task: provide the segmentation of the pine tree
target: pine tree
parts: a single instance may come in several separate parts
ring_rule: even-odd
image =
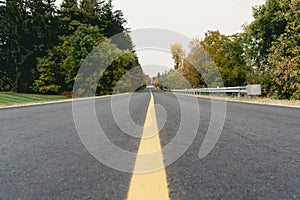
[[[57,40],[57,34],[56,30],[57,23],[55,15],[55,11],[54,0],[38,0],[34,1],[16,0],[7,0],[4,9],[4,16],[3,33],[5,33],[5,49],[2,53],[2,62],[5,62],[6,73],[4,73],[10,80],[10,85],[18,92],[31,92],[34,78],[36,72],[37,58],[38,57],[46,55],[47,50],[53,47]]]
[[[6,23],[2,28],[7,31],[6,33],[7,38],[6,45],[5,60],[7,61],[6,66],[9,71],[13,70],[14,72],[13,76],[14,82],[12,84],[15,90],[19,92],[25,92],[29,86],[26,82],[26,70],[24,66],[24,63],[28,56],[29,52],[26,47],[25,42],[26,37],[30,35],[30,30],[29,32],[28,26],[30,22],[27,12],[28,9],[27,6],[23,0],[6,0],[5,13]]]
[[[23,74],[27,77],[26,82],[28,86],[25,91],[31,91],[33,82],[37,75],[37,58],[47,55],[48,50],[52,48],[56,44],[58,43],[58,31],[56,27],[58,26],[58,18],[56,17],[55,0],[37,0],[33,1],[28,1],[27,6],[28,4],[29,11],[28,15],[32,23],[28,25],[30,35],[24,40],[24,44],[28,52],[27,58],[24,62],[23,66],[24,70]]]
[[[61,25],[60,29],[60,33],[61,37],[63,35],[67,36],[73,34],[81,24],[80,19],[81,21],[80,11],[78,5],[77,0],[63,0],[60,10],[58,12],[58,16],[60,20]]]
[[[89,24],[93,26],[100,26],[101,21],[100,20],[101,9],[103,2],[101,2],[98,0],[82,0],[80,3],[80,9],[81,15],[82,17],[81,22],[85,24]]]
[[[10,90],[12,87],[12,78],[13,80],[12,73],[13,75],[12,71],[9,67],[7,58],[8,56],[7,46],[8,32],[6,25],[7,24],[6,13],[6,4],[4,1],[0,1],[0,26],[2,27],[0,30],[0,92],[1,90],[3,91]]]
[[[101,13],[100,14],[101,18],[100,21],[99,28],[103,30],[103,34],[107,37],[111,37],[117,34],[121,33],[126,30],[125,29],[124,25],[126,24],[126,20],[124,19],[122,11],[118,10],[114,11],[113,9],[112,0],[109,0],[109,1],[105,3],[101,9]]]

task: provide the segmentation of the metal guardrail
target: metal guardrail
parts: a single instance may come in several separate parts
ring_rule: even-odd
[[[203,93],[217,93],[215,94],[224,93],[233,93],[231,94],[237,93],[237,97],[241,97],[241,94],[244,93],[251,97],[258,95],[261,95],[261,85],[255,84],[256,85],[252,85],[233,87],[226,87],[210,88],[206,88],[188,89],[172,89],[171,92],[175,93],[179,93],[195,95],[200,95]]]

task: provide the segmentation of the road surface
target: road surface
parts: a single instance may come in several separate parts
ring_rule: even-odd
[[[210,122],[211,100],[198,98],[198,104],[200,108],[199,126],[196,138],[186,152],[175,162],[163,169],[161,175],[166,181],[160,188],[165,187],[168,197],[173,200],[180,199],[184,200],[197,199],[300,199],[300,109],[281,107],[228,102],[225,124],[221,136],[216,145],[209,155],[202,159],[197,156]],[[129,199],[129,190],[139,190],[140,186],[133,183],[135,178],[131,173],[121,172],[106,166],[92,156],[82,143],[75,127],[72,112],[72,102],[4,109],[0,109],[0,199]],[[96,110],[97,116],[103,130],[111,141],[122,149],[135,153],[139,151],[141,140],[125,134],[115,122],[111,109],[111,97],[96,99]],[[180,120],[180,106],[175,95],[153,91],[154,103],[163,107],[162,116],[167,116],[165,124],[159,132],[159,141],[162,148],[174,138],[179,128]],[[129,108],[132,119],[137,125],[143,127],[148,114],[148,108],[151,103],[151,92],[140,92],[132,95]],[[191,97],[183,96],[181,103],[195,112],[190,112],[191,117],[197,113],[195,104]],[[114,97],[120,106],[130,94]],[[156,185],[155,179],[144,182]],[[132,161],[132,169],[136,169],[136,163]],[[159,121],[161,116],[156,116]],[[161,115],[159,111],[155,115]]]

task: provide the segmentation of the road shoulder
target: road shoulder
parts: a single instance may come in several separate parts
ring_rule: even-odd
[[[181,94],[177,93],[176,95],[180,95],[194,97],[205,99],[209,99],[224,100],[228,102],[234,102],[252,104],[263,105],[274,106],[283,107],[296,108],[300,108],[300,101],[298,106],[297,102],[294,104],[293,105],[291,101],[290,104],[286,103],[286,104],[282,102],[278,102],[270,100],[264,99],[252,99],[254,100],[248,99],[250,100],[245,99],[241,99],[224,97],[210,96],[199,95]],[[176,93],[172,93],[170,94],[174,94]]]

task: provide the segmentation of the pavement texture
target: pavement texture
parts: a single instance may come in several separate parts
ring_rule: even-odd
[[[196,98],[200,111],[199,125],[196,136],[192,144],[178,160],[166,167],[166,173],[170,199],[271,199],[300,199],[300,109],[240,103],[236,102],[227,102],[226,120],[221,136],[216,145],[209,155],[202,159],[198,157],[200,148],[210,123],[211,113],[211,101],[207,99]],[[130,184],[132,174],[118,171],[110,168],[101,163],[90,154],[82,143],[75,127],[72,112],[72,101],[53,104],[4,109],[0,109],[0,199],[126,199]],[[180,103],[189,110],[190,117],[196,116],[197,112],[195,101],[192,97],[182,96],[179,104],[175,95],[153,91],[154,103],[164,110],[156,112],[159,127],[161,121],[166,121],[160,129],[160,140],[162,148],[168,145],[176,135],[180,126],[181,116]],[[122,149],[132,152],[137,152],[141,140],[125,134],[116,123],[111,108],[111,96],[95,100],[97,116],[103,130],[111,141]],[[133,93],[130,100],[129,109],[132,120],[139,126],[144,126],[146,114],[150,99],[150,92]],[[115,97],[117,105],[124,105],[129,94]],[[186,126],[186,135],[190,129]],[[169,155],[163,155],[166,161]]]

